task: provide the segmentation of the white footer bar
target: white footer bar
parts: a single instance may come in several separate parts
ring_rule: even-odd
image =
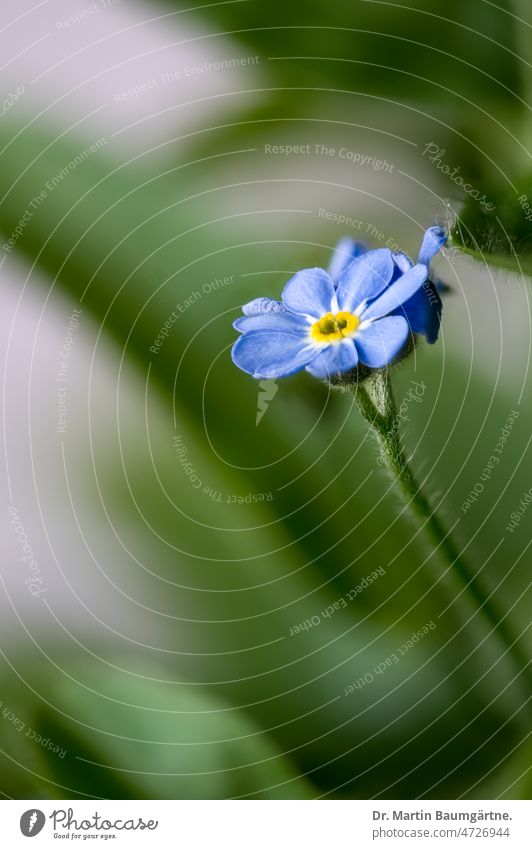
[[[442,847],[499,847],[503,849],[532,847],[532,803],[528,801],[359,801],[71,801],[42,801],[5,801],[0,803],[0,845],[7,847],[31,846],[38,847],[81,845],[127,847],[182,847],[188,849],[305,849],[364,849],[368,847]]]

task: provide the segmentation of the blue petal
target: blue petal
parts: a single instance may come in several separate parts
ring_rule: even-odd
[[[394,267],[392,255],[390,249],[376,249],[368,252],[351,263],[344,271],[338,283],[337,292],[340,310],[353,312],[363,301],[376,298],[386,287],[392,278]]]
[[[332,303],[335,292],[333,283],[327,272],[319,268],[313,268],[303,270],[295,274],[284,287],[282,294],[283,304],[291,311],[302,314],[306,314],[319,318],[331,311]]]
[[[448,237],[446,231],[441,227],[435,226],[426,230],[419,253],[418,262],[424,264],[428,267],[433,257],[441,248],[446,242]]]
[[[352,339],[346,339],[341,341],[327,346],[313,358],[311,362],[306,366],[306,370],[315,377],[322,379],[327,379],[332,377],[337,374],[341,374],[351,370],[357,365],[358,359],[357,352]]]
[[[410,270],[413,266],[413,264],[409,257],[403,252],[393,252],[393,258],[399,272],[398,276],[405,273]]]
[[[270,298],[265,297],[261,297],[253,300],[242,307],[243,315],[254,315],[273,312],[286,312],[286,310],[280,302]]]
[[[291,333],[277,332],[252,332],[241,336],[234,344],[232,350],[232,360],[239,368],[258,379],[271,379],[290,375],[302,369],[310,360],[314,356],[316,349],[314,345],[309,345],[299,336]]]
[[[329,265],[327,270],[334,283],[337,283],[342,273],[349,264],[356,258],[366,253],[368,249],[364,243],[355,241],[349,237],[343,237],[337,244],[334,251]]]
[[[300,334],[308,334],[310,324],[304,317],[286,311],[280,312],[276,311],[252,315],[247,315],[239,318],[233,323],[233,327],[240,332],[266,331],[291,333]]]
[[[442,311],[442,302],[433,283],[427,280],[423,286],[407,301],[395,313],[405,316],[414,332],[425,336],[430,344],[435,343],[438,337]]]
[[[428,272],[427,266],[421,264],[417,264],[406,273],[401,276],[390,286],[374,301],[366,308],[360,316],[361,320],[373,319],[380,318],[395,311],[414,295],[422,285],[426,279]]]
[[[355,337],[355,343],[360,361],[365,365],[371,368],[382,368],[395,359],[405,346],[410,332],[407,320],[399,315],[380,319],[370,323],[367,327],[359,329]]]

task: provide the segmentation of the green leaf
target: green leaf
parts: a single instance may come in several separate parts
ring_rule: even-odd
[[[36,796],[118,798],[231,798],[241,796],[255,798],[312,798],[317,794],[275,744],[272,737],[257,726],[237,708],[215,696],[209,688],[185,682],[175,683],[165,669],[123,656],[98,661],[75,657],[62,658],[62,669],[45,677],[35,670],[31,680],[40,697],[24,695],[20,687],[9,692],[10,714],[0,727],[2,747],[13,758],[8,767],[11,778],[16,761],[21,765],[19,770]],[[26,718],[21,730],[9,718],[12,712],[20,722]],[[24,774],[24,765],[32,766],[31,772]],[[6,762],[3,758],[2,774],[6,772]],[[12,782],[6,790],[14,790]]]
[[[452,230],[449,246],[465,253],[485,264],[506,269],[522,275],[532,275],[532,174],[511,185],[502,188],[488,190],[484,193],[488,203],[480,203],[478,199],[471,197],[461,211]]]

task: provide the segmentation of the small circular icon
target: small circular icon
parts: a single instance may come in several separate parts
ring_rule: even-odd
[[[44,813],[37,809],[31,809],[23,813],[20,819],[20,829],[23,835],[27,837],[33,837],[40,833],[44,826],[46,821],[46,817]]]

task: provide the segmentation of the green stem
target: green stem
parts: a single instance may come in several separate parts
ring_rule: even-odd
[[[501,615],[496,606],[492,597],[486,597],[474,571],[460,553],[417,482],[410,467],[402,446],[399,431],[399,423],[388,372],[379,370],[353,389],[361,412],[369,423],[380,447],[382,459],[390,470],[406,505],[414,516],[422,520],[424,529],[435,545],[446,557],[472,599],[502,640],[521,673],[527,677],[528,682],[532,687],[532,679],[529,668],[530,660],[523,651],[508,622],[505,614]]]

